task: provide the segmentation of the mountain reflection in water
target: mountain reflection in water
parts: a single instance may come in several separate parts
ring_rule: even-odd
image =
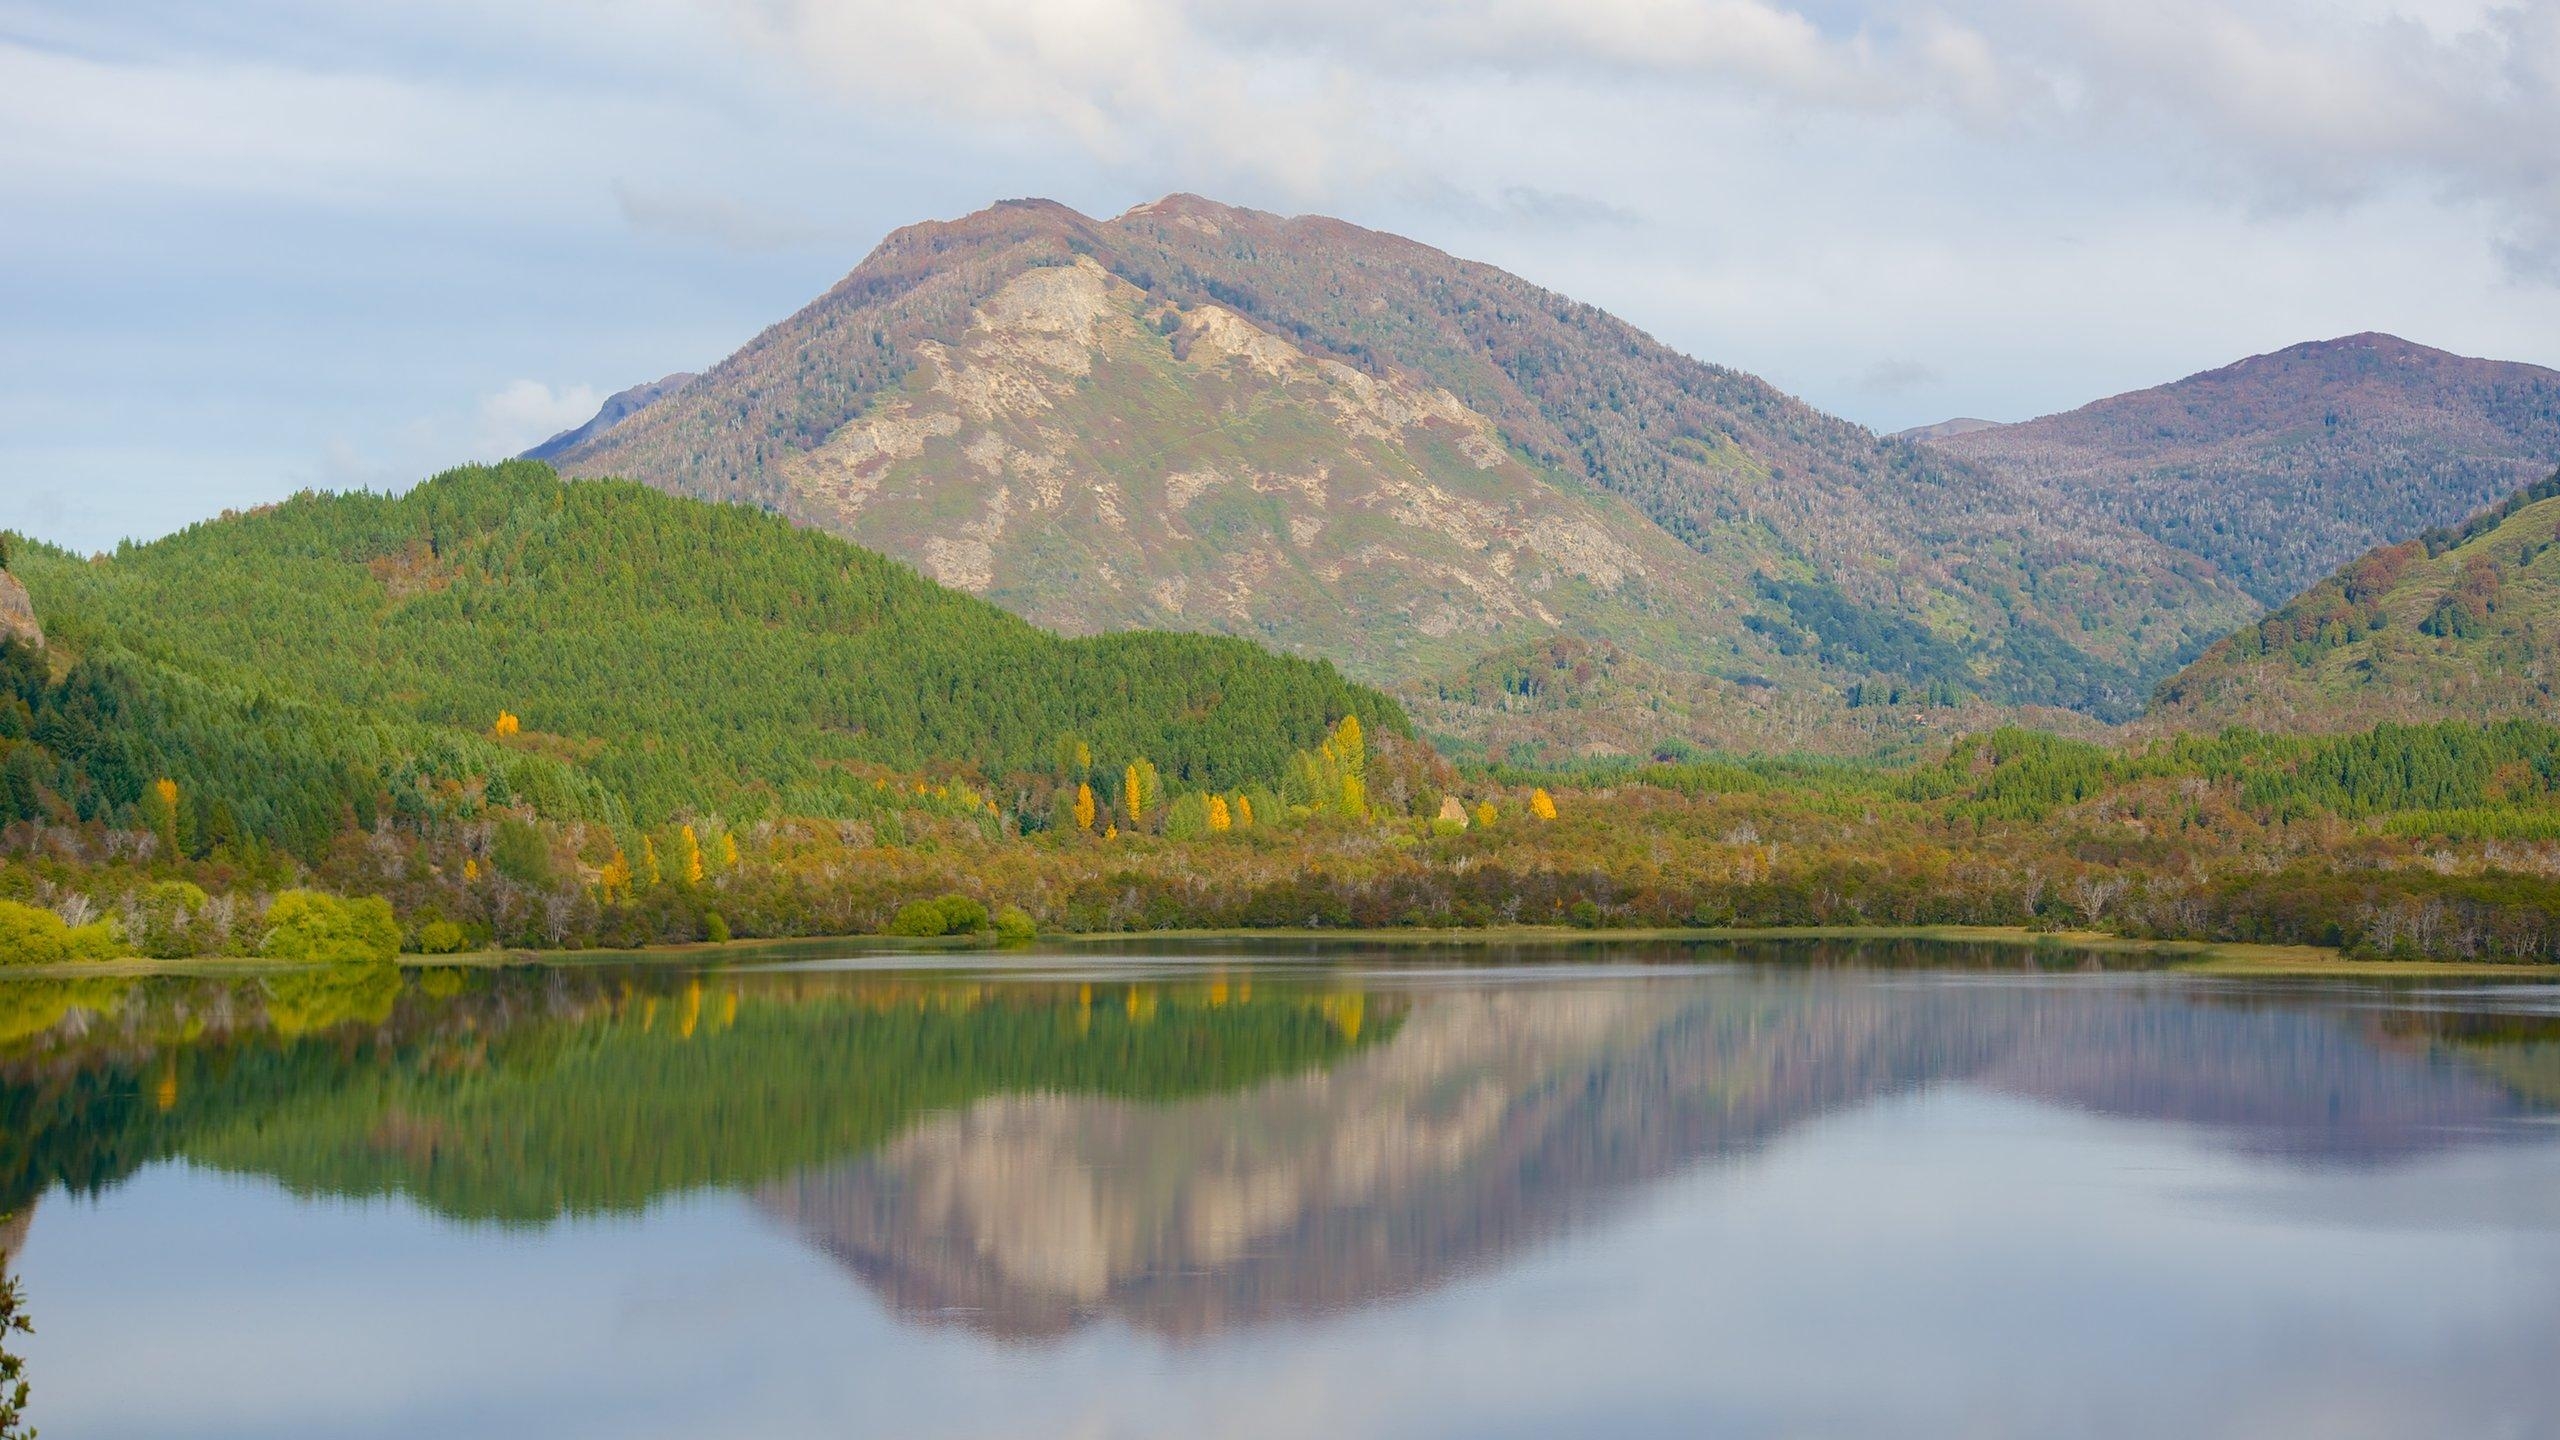
[[[2050,975],[2016,949],[1958,956],[1993,972],[1866,968],[1875,949],[1796,947],[1786,967],[1659,965],[1733,953],[1632,945],[1607,950],[1610,968],[1416,965],[1352,951],[1290,961],[1067,961],[922,972],[622,968],[328,972],[242,981],[20,982],[0,987],[0,1208],[24,1213],[51,1186],[96,1194],[163,1157],[273,1179],[299,1195],[403,1195],[452,1218],[513,1225],[640,1208],[688,1190],[735,1189],[870,1285],[899,1314],[1003,1337],[1052,1337],[1105,1317],[1173,1338],[1366,1306],[1501,1265],[1701,1162],[1737,1163],[1815,1118],[1928,1087],[1958,1084],[2089,1112],[2188,1126],[2217,1145],[2294,1165],[2369,1167],[2527,1136],[2560,1093],[2560,1022],[2525,1000],[2491,1007],[2378,1002],[2371,987],[2211,983],[2154,974]]]

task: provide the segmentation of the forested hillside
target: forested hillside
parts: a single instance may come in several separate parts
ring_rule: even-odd
[[[837,287],[676,393],[562,454],[564,468],[758,504],[856,538],[1025,613],[1084,630],[1143,623],[1247,633],[1425,693],[1493,651],[1560,637],[1616,646],[1691,678],[1733,687],[1696,717],[1690,740],[1852,748],[1871,739],[1886,706],[1850,722],[1847,695],[1945,694],[2129,715],[2153,678],[2249,616],[2252,602],[2204,564],[2069,501],[1821,413],[1751,376],[1686,358],[1606,313],[1413,242],[1319,217],[1284,218],[1179,195],[1101,222],[1033,200],[895,233]],[[1511,711],[1476,705],[1444,713],[1498,748]]]
[[[2020,424],[1927,434],[1931,446],[2049,491],[2058,501],[2086,503],[2172,546],[2203,556],[2269,606],[2281,604],[2357,554],[2459,521],[2560,465],[2560,373],[2536,366],[2465,358],[2378,333],[2294,346],[2181,380]]]
[[[2554,475],[2461,526],[2371,551],[2257,624],[2238,631],[2161,687],[2150,716],[2155,723],[2180,729],[2239,724],[2283,730],[2343,731],[2390,721],[2523,717],[2560,721],[2560,523],[2560,475]]]
[[[746,508],[703,505],[624,483],[559,481],[545,465],[521,462],[448,472],[402,495],[308,495],[91,561],[27,544],[10,561],[51,633],[49,653],[12,644],[0,736],[8,818],[78,818],[190,830],[195,846],[252,835],[307,852],[330,831],[381,817],[518,807],[553,818],[660,823],[680,813],[828,816],[870,812],[887,789],[993,813],[989,791],[1015,771],[1056,777],[1061,744],[1076,746],[1110,798],[1124,766],[1142,763],[1174,789],[1273,782],[1347,714],[1386,735],[1406,729],[1394,704],[1314,663],[1207,636],[1131,634],[1064,640],[853,546]]]

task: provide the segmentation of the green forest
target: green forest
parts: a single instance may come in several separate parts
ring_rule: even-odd
[[[621,482],[567,481],[528,463],[449,472],[401,496],[311,495],[89,560],[25,543],[9,555],[48,636],[0,635],[0,956],[18,964],[227,955],[382,963],[402,953],[570,949],[853,934],[998,944],[1048,933],[1220,928],[2002,925],[2193,941],[2262,941],[2406,958],[2560,961],[2560,727],[2540,718],[2397,720],[2329,733],[2152,729],[2081,741],[2012,725],[1893,761],[1766,757],[1607,758],[1542,769],[1452,760],[1420,739],[1394,703],[1318,664],[1202,636],[1055,637],[870,553],[747,507],[680,500]],[[2435,563],[2457,605],[2470,556],[2492,547],[2505,575],[2542,558],[2548,500],[2531,494],[2476,525],[2341,572],[2336,602],[2415,622],[2447,601],[2412,578]],[[1889,651],[1899,633],[1838,628],[1808,642]],[[2529,582],[2508,578],[2493,613],[2510,620]]]
[[[975,776],[982,790],[1020,772],[1049,773],[1062,735],[1085,744],[1105,779],[1141,759],[1176,786],[1225,787],[1272,780],[1346,714],[1378,734],[1410,730],[1393,703],[1315,663],[1212,637],[1145,633],[1063,640],[869,552],[742,506],[696,504],[625,483],[561,481],[541,464],[515,462],[441,474],[401,496],[309,495],[92,560],[21,544],[11,565],[45,617],[53,649],[77,658],[59,677],[21,643],[0,654],[0,821],[67,817],[154,829],[152,783],[175,782],[178,841],[191,854],[255,839],[308,858],[339,828],[371,829],[385,815],[423,824],[511,806],[550,820],[659,823],[681,814],[859,816],[875,812],[888,775]]]

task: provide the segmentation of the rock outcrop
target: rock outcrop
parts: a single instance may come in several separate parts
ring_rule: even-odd
[[[14,636],[40,646],[45,642],[32,601],[22,583],[13,575],[0,569],[0,635]]]

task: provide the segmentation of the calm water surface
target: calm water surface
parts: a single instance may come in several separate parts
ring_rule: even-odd
[[[1294,946],[541,970],[372,972],[258,979],[0,983],[0,1206],[20,1213],[5,1242],[40,1332],[21,1342],[48,1437],[677,1436],[2521,1436],[2560,1434],[2560,986],[2225,980],[2099,967],[2069,952],[1928,945],[1626,946],[1397,950]]]

